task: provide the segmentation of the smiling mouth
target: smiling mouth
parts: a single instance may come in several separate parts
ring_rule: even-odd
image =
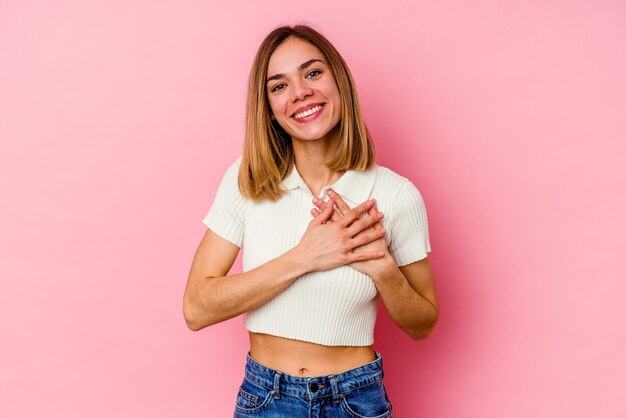
[[[292,116],[294,119],[301,119],[315,114],[322,110],[323,106],[324,105],[316,105],[316,106],[296,114]]]

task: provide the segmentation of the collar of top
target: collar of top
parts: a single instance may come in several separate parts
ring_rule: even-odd
[[[326,199],[326,192],[330,187],[341,196],[346,198],[354,203],[358,204],[362,203],[369,198],[375,179],[375,171],[373,168],[365,171],[358,171],[348,170],[333,184],[322,188],[320,198]],[[300,175],[294,164],[290,173],[283,179],[282,183],[286,190],[291,190],[299,188],[309,191],[308,187]]]

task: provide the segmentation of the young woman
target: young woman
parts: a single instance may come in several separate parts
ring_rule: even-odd
[[[188,326],[195,331],[244,313],[251,344],[243,381],[237,397],[234,417],[391,417],[391,405],[384,389],[382,356],[372,349],[377,302],[379,295],[393,321],[415,340],[429,336],[438,318],[438,308],[433,278],[427,255],[430,250],[425,208],[419,192],[411,182],[388,169],[375,165],[373,143],[362,119],[355,86],[346,63],[326,38],[308,26],[278,27],[265,38],[256,55],[249,79],[246,134],[243,155],[227,170],[210,211],[203,221],[208,228],[195,254],[184,297],[184,313]],[[243,248],[243,273],[227,276],[240,248]]]

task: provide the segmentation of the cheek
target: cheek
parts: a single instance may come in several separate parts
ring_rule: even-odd
[[[326,96],[332,101],[335,106],[340,108],[341,106],[341,100],[339,92],[337,86],[333,83],[332,85],[328,85],[326,89]]]
[[[336,89],[333,94],[334,95],[330,96],[333,103],[333,113],[335,117],[335,118],[340,116],[342,111],[341,108],[341,97],[338,91]]]
[[[283,114],[282,110],[284,109],[284,104],[280,99],[274,98],[269,98],[268,101],[270,109],[275,115]]]
[[[287,116],[285,116],[286,108],[286,104],[284,101],[273,99],[275,100],[268,100],[269,109],[275,118],[274,123],[278,123],[283,129],[283,130],[287,131],[289,127],[286,122]]]

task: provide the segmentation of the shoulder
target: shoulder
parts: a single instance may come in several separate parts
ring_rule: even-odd
[[[415,187],[411,181],[405,177],[386,167],[378,165],[374,166],[375,176],[375,187],[385,190],[390,193],[394,194],[407,187]]]
[[[241,193],[239,188],[238,181],[239,171],[241,163],[241,156],[228,166],[222,177],[218,187],[216,199],[239,205],[246,200]]]
[[[241,164],[242,156],[238,156],[234,162],[227,168],[225,173],[224,176],[225,180],[227,178],[232,179],[233,177],[236,182],[238,175],[238,174]]]
[[[224,174],[210,209],[202,222],[217,235],[238,246],[241,247],[243,240],[247,203],[239,191],[238,184],[238,173],[240,162],[240,157],[236,161],[229,166]]]
[[[377,166],[378,191],[376,195],[381,196],[381,202],[384,206],[381,211],[385,213],[386,225],[388,230],[389,250],[399,266],[404,266],[425,258],[430,250],[430,246],[428,230],[428,222],[426,208],[421,194],[413,183],[407,178],[385,167]],[[388,199],[383,202],[382,197]]]
[[[239,192],[238,183],[238,175],[241,163],[241,155],[234,162],[229,165],[222,176],[219,186],[223,191],[230,190],[230,192]]]
[[[425,211],[423,198],[420,192],[413,182],[407,178],[386,167],[377,165],[375,167],[376,179],[372,195],[384,202],[385,209],[392,215],[397,215],[401,216],[405,212]]]

